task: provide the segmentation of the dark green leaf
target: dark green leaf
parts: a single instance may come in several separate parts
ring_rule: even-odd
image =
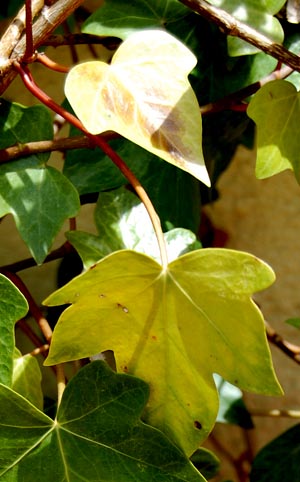
[[[250,477],[250,482],[299,482],[300,480],[299,462],[300,456],[300,425],[298,424],[288,430],[265,446],[258,454],[254,460]]]
[[[46,482],[78,481],[83,480],[91,482],[137,482],[180,482],[206,482],[182,453],[162,433],[140,421],[140,416],[148,397],[148,387],[143,381],[128,375],[118,375],[111,371],[104,362],[96,361],[81,370],[68,384],[58,411],[57,420],[53,421],[16,393],[0,384],[0,445],[1,449],[0,468],[0,477],[3,482],[32,482],[32,478]]]
[[[86,20],[83,26],[82,31],[89,34],[115,36],[124,39],[134,31],[143,29],[168,27],[171,24],[182,19],[189,13],[188,9],[176,0],[169,0],[166,4],[165,0],[151,0],[146,2],[143,0],[134,0],[136,2],[126,3],[122,0],[106,0],[102,6]]]
[[[14,336],[14,328],[15,322],[25,316],[28,310],[28,305],[26,300],[24,297],[11,281],[1,274],[0,275],[0,291],[1,295],[0,300],[0,382],[7,386],[11,386],[12,382],[15,341]]]
[[[191,461],[195,466],[202,474],[205,478],[209,479],[215,476],[218,472],[220,468],[220,461],[213,452],[205,448],[199,448],[190,458]]]

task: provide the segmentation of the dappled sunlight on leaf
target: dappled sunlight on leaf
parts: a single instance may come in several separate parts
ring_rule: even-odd
[[[178,448],[173,445],[161,432],[140,422],[140,415],[148,396],[148,387],[143,381],[127,375],[118,375],[111,371],[104,362],[96,361],[81,370],[69,383],[64,393],[55,422],[14,391],[0,384],[0,410],[5,416],[0,419],[0,444],[1,448],[0,469],[0,478],[5,481],[16,482],[22,480],[32,480],[33,474],[36,481],[57,482],[81,480],[92,482],[154,482],[205,482],[205,480]]]

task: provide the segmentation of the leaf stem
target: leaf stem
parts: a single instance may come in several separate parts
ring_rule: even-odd
[[[57,365],[56,366],[57,386],[58,399],[57,400],[57,408],[58,408],[61,402],[62,397],[66,386],[66,382],[64,370],[64,364],[59,364]]]
[[[290,358],[295,362],[300,365],[300,346],[290,343],[282,338],[282,336],[277,333],[271,326],[267,321],[265,321],[265,325],[267,336],[269,342],[276,346]]]
[[[18,73],[19,73],[24,84],[31,93],[44,104],[52,110],[64,118],[75,127],[80,130],[99,147],[103,150],[103,151],[112,161],[116,165],[132,186],[143,203],[149,215],[157,239],[160,252],[161,262],[164,271],[167,267],[168,261],[166,246],[161,226],[160,220],[148,195],[138,179],[118,154],[110,146],[103,137],[99,136],[93,135],[86,130],[78,119],[59,105],[36,85],[27,66],[23,65],[16,61],[15,60],[14,66]]]
[[[30,59],[32,56],[34,52],[33,45],[33,36],[32,31],[33,23],[32,4],[31,0],[26,0],[25,4],[26,20],[26,25],[25,23],[26,31],[26,45],[24,57],[26,59]]]

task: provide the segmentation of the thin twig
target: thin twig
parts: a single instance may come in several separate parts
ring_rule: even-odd
[[[22,144],[17,144],[0,150],[0,163],[8,162],[23,157],[44,152],[63,151],[74,149],[87,148],[91,149],[96,147],[94,141],[85,136],[76,136],[72,137],[60,138],[52,140],[35,141]],[[108,140],[119,137],[116,133],[106,133],[100,136]]]
[[[116,50],[120,43],[120,39],[113,37],[104,37],[93,35],[81,33],[73,33],[75,34],[57,35],[51,35],[43,42],[42,46],[48,46],[57,47],[67,45],[74,45],[89,44],[102,45],[106,48],[111,51]]]
[[[0,272],[4,274],[7,272],[16,273],[23,270],[33,267],[37,266],[36,261],[31,257],[11,264],[0,267]],[[72,245],[67,241],[62,245],[62,246],[52,251],[44,260],[43,264],[62,258],[66,255],[70,253],[75,251]]]
[[[256,408],[250,409],[247,407],[252,417],[263,417],[282,418],[286,418],[299,419],[300,417],[300,410],[275,409],[268,410],[254,409]]]
[[[57,72],[64,73],[68,73],[70,69],[66,66],[53,61],[53,60],[48,57],[43,53],[37,53],[34,60],[41,63],[48,68]]]
[[[30,355],[33,356],[37,356],[41,354],[41,355],[46,356],[47,352],[48,353],[50,345],[49,344],[45,344],[41,346],[36,348],[30,352]]]
[[[282,338],[282,336],[277,333],[270,325],[267,321],[265,321],[265,325],[266,329],[267,337],[270,343],[274,344],[276,346],[295,362],[300,365],[300,346],[295,345],[290,343]]]
[[[195,12],[199,14],[208,20],[216,24],[225,34],[241,38],[242,39],[280,61],[284,64],[289,66],[300,73],[300,60],[298,56],[287,49],[280,44],[274,42],[254,29],[241,22],[225,11],[208,3],[204,0],[181,0],[179,1]]]
[[[293,69],[287,66],[280,69],[276,70],[263,78],[263,79],[247,86],[221,99],[211,103],[201,106],[201,111],[202,115],[219,112],[227,109],[231,109],[238,104],[243,100],[249,97],[259,90],[262,86],[274,80],[284,79],[293,73]],[[248,106],[245,104],[246,108]]]

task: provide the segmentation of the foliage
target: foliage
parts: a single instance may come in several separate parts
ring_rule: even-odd
[[[61,0],[45,5],[27,0],[25,30],[9,28],[0,41],[1,62],[0,145],[0,216],[12,215],[16,228],[32,257],[1,268],[0,327],[0,448],[0,479],[6,482],[39,480],[72,481],[205,481],[216,476],[223,462],[202,446],[217,422],[235,424],[247,430],[253,426],[241,389],[267,395],[283,394],[274,372],[262,313],[251,297],[270,286],[276,277],[271,267],[251,254],[212,246],[203,237],[202,205],[216,198],[216,180],[226,168],[238,144],[253,145],[254,122],[257,129],[257,176],[260,180],[290,168],[299,182],[298,137],[298,96],[299,76],[293,53],[299,51],[299,38],[289,27],[282,0],[249,1],[219,0],[208,2],[168,0],[133,1],[107,0],[92,12],[79,8],[81,1]],[[254,461],[250,477],[251,482],[297,480],[298,425],[261,450]],[[46,297],[43,307],[38,306],[17,272],[56,259],[67,259],[70,254],[79,258],[84,272],[66,275],[68,283]],[[63,27],[65,32],[79,24],[83,34],[63,35],[63,43],[89,43],[95,59],[79,63],[75,54],[71,69],[51,61],[37,50],[62,41],[55,29]],[[65,74],[65,101],[59,105],[37,86],[29,68],[36,61]],[[5,92],[16,72],[40,104],[23,106]],[[84,202],[94,203],[94,229],[87,233],[76,229],[76,218]],[[53,132],[54,112],[67,122],[69,133]],[[64,150],[63,169],[51,165],[50,152]],[[271,339],[296,361],[295,348],[281,342],[276,334]],[[97,57],[92,44],[106,44],[108,63]],[[3,18],[16,14],[20,1],[0,9]],[[55,372],[58,392],[53,398],[49,380]],[[53,247],[62,229],[65,241],[60,248]],[[15,342],[15,323],[24,336]],[[237,469],[242,482],[248,475],[241,466]],[[22,25],[22,12],[13,25]],[[287,321],[299,328],[298,318]],[[290,50],[274,43],[284,41]],[[288,67],[275,66],[284,59]]]

